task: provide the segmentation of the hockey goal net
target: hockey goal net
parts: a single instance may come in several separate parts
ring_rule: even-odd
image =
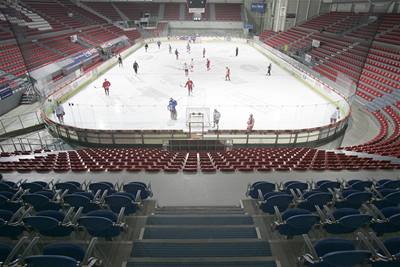
[[[210,112],[210,108],[204,107],[190,107],[186,108],[186,122],[187,126],[191,126],[191,128],[193,128],[210,127],[211,123]]]

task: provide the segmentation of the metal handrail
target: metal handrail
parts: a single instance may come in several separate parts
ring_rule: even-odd
[[[0,117],[0,134],[4,134],[15,131],[42,124],[44,122],[43,121],[36,111],[32,112],[24,113],[14,116],[7,117],[7,116]],[[34,119],[33,120],[29,120],[23,119],[25,117],[29,117],[28,116]]]

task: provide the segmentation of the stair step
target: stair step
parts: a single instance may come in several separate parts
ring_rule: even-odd
[[[251,267],[276,267],[277,265],[274,259],[271,259],[271,257],[261,257],[253,258],[249,257],[241,258],[232,257],[226,258],[214,258],[179,258],[178,259],[172,258],[133,258],[129,259],[125,266],[128,267],[162,267],[166,266],[195,267],[228,267],[232,266]]]
[[[172,206],[170,207],[166,207],[156,208],[155,213],[156,214],[186,215],[189,214],[222,214],[244,214],[245,212],[242,207],[234,206],[218,206],[214,207],[204,206],[196,206],[176,207]]]
[[[147,224],[150,225],[251,225],[254,223],[252,217],[245,215],[237,215],[233,214],[231,215],[192,215],[188,216],[180,215],[152,215],[147,218]]]
[[[174,227],[165,227],[154,226],[150,227],[146,227],[143,235],[143,239],[206,239],[239,238],[258,238],[256,228],[247,226],[233,227],[234,226],[224,227],[225,226],[217,227],[213,226],[209,227],[180,227],[182,226]]]
[[[139,240],[134,242],[131,256],[134,257],[183,257],[181,258],[190,257],[248,257],[271,256],[271,249],[269,243],[266,241],[250,239],[241,239],[237,240],[202,240],[186,240],[175,241],[157,240]]]

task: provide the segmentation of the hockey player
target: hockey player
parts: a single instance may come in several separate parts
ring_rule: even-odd
[[[179,53],[177,49],[175,49],[176,60],[180,59],[179,58]]]
[[[252,131],[252,130],[254,126],[255,120],[252,113],[251,115],[250,113],[250,115],[247,122],[247,130],[248,132]]]
[[[330,123],[332,124],[337,122],[340,118],[340,111],[339,107],[336,107],[335,111],[332,114],[330,119]]]
[[[104,89],[106,95],[109,95],[109,89],[111,85],[111,83],[106,79],[104,79],[103,85],[102,85]]]
[[[268,66],[267,73],[266,75],[271,76],[271,71],[272,65],[271,62]]]
[[[186,75],[187,77],[189,73],[189,69],[187,64],[185,61],[184,66],[185,77]]]
[[[238,47],[236,47],[235,51],[235,55],[237,58],[239,50]]]
[[[207,57],[206,66],[208,72],[210,69],[210,61]]]
[[[64,118],[65,112],[63,107],[60,102],[57,102],[57,107],[56,105],[55,112],[56,116],[61,124],[65,123],[64,122]]]
[[[177,101],[172,98],[170,98],[169,103],[167,107],[167,108],[170,112],[170,116],[171,120],[177,120],[177,110],[176,112]]]
[[[220,112],[215,109],[214,108],[213,117],[213,128],[216,127],[217,127],[217,131],[219,127],[219,121],[221,116]]]
[[[207,49],[203,48],[203,53],[202,51],[203,58],[205,58],[206,50]]]
[[[170,44],[169,45],[169,54],[172,54],[172,48]]]
[[[194,60],[192,57],[190,65],[190,71],[193,72],[194,70]]]
[[[121,55],[119,53],[118,59],[118,63],[119,67],[122,67],[123,66],[122,59]]]
[[[228,67],[226,67],[226,70],[225,81],[230,81],[230,68]]]
[[[134,71],[137,76],[137,74],[139,66],[137,62],[135,61],[134,60],[133,67]]]
[[[157,41],[157,45],[160,50],[161,42],[162,41]]]
[[[187,53],[190,53],[191,49],[190,44],[188,41],[186,48],[187,48]]]
[[[147,52],[149,46],[146,42],[144,48],[145,46],[145,52]]]
[[[188,96],[192,95],[194,85],[192,79],[191,81],[189,77],[184,87],[186,88],[187,86],[188,90]]]

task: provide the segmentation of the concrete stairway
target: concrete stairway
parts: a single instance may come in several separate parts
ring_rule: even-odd
[[[262,239],[252,217],[245,212],[241,207],[231,206],[216,206],[214,207],[168,207],[156,208],[152,214],[148,216],[145,225],[141,230],[139,238],[133,241],[133,247],[130,258],[126,262],[126,267],[188,266],[213,266],[276,267],[275,260],[272,256],[271,248],[269,242]]]

